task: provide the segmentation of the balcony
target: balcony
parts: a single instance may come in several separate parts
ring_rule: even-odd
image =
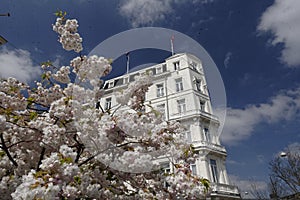
[[[207,148],[213,151],[224,153],[226,154],[226,150],[223,146],[216,144],[205,141],[193,141],[192,143],[193,145],[196,149],[201,148]]]
[[[171,120],[174,119],[183,118],[187,118],[197,116],[201,116],[203,118],[217,122],[219,122],[219,121],[218,117],[208,112],[203,111],[199,109],[195,109],[191,110],[188,110],[181,113],[175,113],[171,114],[170,118]]]
[[[210,197],[217,196],[221,197],[220,196],[230,199],[240,199],[240,196],[239,191],[237,186],[227,185],[228,184],[215,183],[211,183],[211,192]]]

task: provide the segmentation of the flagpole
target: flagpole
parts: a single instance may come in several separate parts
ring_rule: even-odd
[[[130,62],[129,52],[127,52],[126,55],[127,63],[126,67],[127,69],[126,74],[130,73],[129,72],[129,63],[130,65],[129,60]]]
[[[173,56],[174,54],[174,35],[172,35],[171,40],[171,50]]]

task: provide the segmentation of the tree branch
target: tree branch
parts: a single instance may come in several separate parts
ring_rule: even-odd
[[[39,161],[37,165],[37,168],[36,168],[38,172],[40,170],[40,166],[42,163],[43,158],[45,153],[46,148],[44,147],[42,147],[42,150],[40,156]]]
[[[14,160],[9,151],[6,145],[3,137],[3,133],[0,133],[0,137],[2,145],[2,148],[4,152],[5,152],[9,159],[13,164],[15,167],[18,167],[18,165],[16,161]]]

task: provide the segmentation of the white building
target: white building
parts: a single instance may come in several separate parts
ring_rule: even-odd
[[[211,181],[211,186],[213,191],[210,197],[212,199],[239,199],[240,197],[237,187],[230,185],[225,165],[226,158],[227,154],[225,149],[220,143],[218,133],[219,121],[217,117],[213,114],[209,94],[207,89],[205,77],[201,61],[196,57],[190,54],[183,53],[174,55],[166,59],[164,63],[159,64],[129,73],[125,75],[108,80],[105,84],[105,96],[100,101],[101,106],[105,109],[114,108],[117,104],[113,91],[127,87],[128,82],[134,81],[134,76],[149,70],[153,71],[154,79],[153,83],[146,95],[146,104],[150,104],[164,113],[166,120],[175,120],[179,121],[186,127],[187,131],[183,133],[186,137],[188,142],[192,143],[199,155],[194,165],[191,165],[191,169],[194,174],[200,177],[206,178]],[[165,163],[166,170],[173,171],[171,164]]]

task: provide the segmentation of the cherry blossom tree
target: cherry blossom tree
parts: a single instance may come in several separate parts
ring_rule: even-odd
[[[195,153],[192,146],[184,142],[182,133],[183,127],[177,122],[167,122],[162,119],[161,114],[153,108],[144,104],[143,98],[148,88],[151,84],[151,74],[146,74],[136,78],[136,81],[129,84],[127,89],[116,93],[117,100],[120,105],[115,111],[101,109],[99,101],[105,92],[101,88],[104,82],[100,79],[111,72],[111,60],[94,55],[89,57],[81,55],[70,61],[70,66],[55,67],[51,62],[45,62],[42,66],[43,74],[40,81],[35,82],[36,87],[32,87],[13,78],[0,81],[0,189],[1,199],[139,199],[202,199],[208,192],[208,180],[193,176],[189,167],[190,163],[194,163]],[[78,53],[82,51],[82,39],[78,32],[78,22],[74,19],[66,19],[66,13],[59,11],[53,29],[59,36],[59,41],[64,49]],[[166,159],[171,165],[174,170],[169,173],[163,173],[158,159]]]

